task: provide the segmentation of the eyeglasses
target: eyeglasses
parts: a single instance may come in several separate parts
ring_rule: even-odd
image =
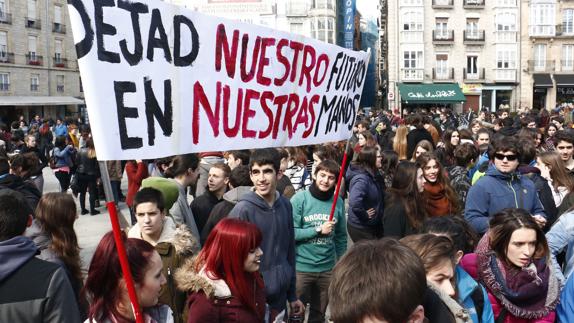
[[[507,160],[508,161],[514,161],[518,159],[518,156],[514,154],[508,155],[500,154],[498,153],[494,155],[495,158],[499,160],[504,160],[505,157]]]

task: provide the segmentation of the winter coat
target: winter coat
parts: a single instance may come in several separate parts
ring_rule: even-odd
[[[461,205],[465,205],[468,192],[472,186],[468,175],[468,171],[465,167],[459,166],[454,166],[448,170],[448,173],[451,185],[454,191],[458,194],[461,204]]]
[[[546,214],[547,218],[547,223],[546,228],[550,228],[550,227],[556,220],[558,216],[558,211],[553,197],[552,190],[547,180],[542,177],[538,168],[529,166],[523,166],[518,169],[519,173],[528,178],[533,182],[537,191],[538,195]]]
[[[432,283],[427,282],[428,289],[436,294],[441,301],[435,300],[434,310],[435,318],[429,318],[431,322],[441,322],[448,323],[446,322],[467,323],[472,322],[471,316],[469,314],[468,310],[466,309],[454,299],[441,290]],[[429,307],[428,298],[427,298],[424,304],[425,309]],[[443,309],[440,312],[435,310],[439,308]],[[436,312],[440,313],[441,315],[437,317]]]
[[[206,190],[203,194],[197,197],[191,202],[190,207],[196,223],[199,232],[203,232],[202,231],[208,219],[210,214],[213,209],[222,199],[218,199],[217,196],[208,190]]]
[[[464,214],[465,218],[477,233],[482,234],[487,230],[490,217],[505,208],[522,208],[526,210],[531,214],[536,215],[546,216],[533,182],[529,179],[516,173],[509,174],[501,173],[492,163],[483,177],[472,186],[468,193],[467,197],[466,206]]]
[[[74,149],[72,145],[68,145],[62,149],[58,147],[54,147],[53,150],[53,156],[55,156],[56,161],[55,165],[57,168],[66,167],[70,167],[70,168],[74,166],[73,160],[73,156],[75,152],[75,147]]]
[[[22,236],[18,236],[7,240],[0,241],[0,292],[0,322],[36,322],[59,323],[76,323],[81,321],[74,293],[64,270],[60,265],[42,260],[34,257],[37,252],[37,248],[31,239]]]
[[[556,308],[557,322],[560,323],[567,323],[574,322],[574,277],[569,277],[566,284],[561,293],[560,302]]]
[[[349,183],[349,191],[348,224],[361,229],[379,230],[382,222],[384,207],[384,196],[383,185],[376,180],[374,175],[363,169],[355,166],[351,164],[346,174],[346,182]],[[376,210],[374,217],[368,218],[367,210],[372,208]]]
[[[76,173],[86,175],[96,178],[100,176],[98,162],[96,157],[90,158],[89,156],[89,152],[88,148],[81,148],[78,152],[76,158],[76,166],[77,164]]]
[[[456,286],[458,301],[468,312],[471,318],[474,323],[490,323],[494,322],[494,316],[491,303],[490,303],[486,289],[478,283],[460,266],[455,266],[456,278]],[[481,313],[480,321],[478,314],[479,310]],[[482,306],[482,311],[477,308]],[[482,303],[481,305],[476,303]]]
[[[205,225],[201,233],[201,244],[203,245],[207,239],[210,233],[217,223],[228,216],[230,212],[239,201],[246,193],[251,192],[252,188],[251,186],[239,186],[239,187],[232,189],[224,194],[222,200],[214,206]]]
[[[546,233],[546,237],[551,254],[552,266],[553,264],[557,277],[563,286],[574,270],[574,211],[572,211],[561,215],[548,232]],[[564,250],[566,253],[564,271],[562,271],[560,266],[557,261],[556,257]]]
[[[17,191],[23,195],[26,201],[32,212],[35,210],[38,203],[42,195],[38,189],[32,182],[28,181],[24,181],[21,177],[8,173],[0,176],[0,190],[6,188],[11,189]]]
[[[477,254],[466,254],[459,263],[462,268],[476,280],[478,279],[478,273]],[[501,323],[553,323],[555,319],[555,313],[554,311],[546,316],[539,319],[534,319],[530,320],[517,317],[513,316],[510,312],[507,312],[505,319]],[[503,307],[499,300],[487,289],[488,299],[490,302],[495,319],[497,319],[502,311]]]
[[[411,225],[407,217],[405,208],[402,201],[398,198],[394,197],[394,193],[389,193],[386,197],[383,221],[383,237],[393,237],[399,239],[409,235],[418,233],[418,230]]]
[[[292,214],[292,207],[289,201],[277,192],[275,201],[271,207],[261,196],[252,191],[243,196],[230,213],[230,217],[240,219],[255,224],[261,230],[263,238],[261,246],[264,256],[261,260],[260,271],[264,279],[267,298],[267,302],[272,309],[280,311],[284,309],[287,301],[292,302],[296,300],[295,249],[294,228]]]
[[[172,218],[166,217],[160,237],[154,247],[161,257],[163,265],[163,273],[167,281],[163,287],[159,299],[159,303],[169,305],[173,312],[174,318],[174,322],[185,322],[185,304],[186,294],[177,289],[174,274],[178,268],[182,266],[186,260],[192,257],[194,249],[198,243],[187,228],[188,227],[181,225],[177,227]],[[128,238],[133,238],[142,239],[142,237],[139,225],[134,225],[130,230],[128,234]]]
[[[196,241],[200,241],[200,236],[199,231],[192,212],[190,207],[187,201],[187,196],[186,187],[183,186],[175,180],[171,179],[172,182],[176,184],[179,193],[177,199],[170,209],[169,208],[169,213],[172,217],[176,224],[183,224],[187,226],[190,230],[194,237]]]
[[[265,288],[257,288],[254,295],[257,312],[255,312],[242,303],[239,299],[233,296],[229,287],[223,279],[210,279],[204,271],[196,273],[193,268],[193,264],[190,260],[181,269],[176,272],[176,278],[179,288],[188,292],[189,294],[187,301],[189,315],[187,323],[241,323],[246,322],[253,323],[264,322],[265,312]]]

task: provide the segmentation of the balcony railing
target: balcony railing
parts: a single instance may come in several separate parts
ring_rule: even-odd
[[[556,63],[552,60],[529,60],[527,61],[528,67],[528,71],[531,72],[554,72],[555,64]]]
[[[64,92],[64,85],[57,85],[56,88],[57,92]]]
[[[53,57],[53,66],[59,68],[68,68],[68,60],[64,58],[58,57]]]
[[[470,71],[469,71],[465,68],[463,68],[463,77],[465,82],[474,81],[483,81],[485,78],[485,70],[484,68],[480,68],[476,69],[476,72]]]
[[[30,84],[30,91],[35,92],[39,90],[39,84]]]
[[[432,35],[433,42],[454,42],[454,30],[433,30]]]
[[[4,52],[0,52],[0,63],[5,63],[14,64],[14,53]]]
[[[516,43],[517,41],[517,32],[515,31],[495,31],[495,41],[498,43]]]
[[[466,9],[480,9],[484,8],[485,4],[485,0],[464,0],[463,3],[463,7]]]
[[[53,26],[52,31],[58,33],[65,34],[66,32],[66,25],[59,23],[53,23]]]
[[[43,57],[39,55],[31,54],[26,54],[26,59],[27,65],[42,66],[43,64]]]
[[[561,60],[560,63],[560,71],[563,72],[570,72],[574,71],[574,60]]]
[[[574,36],[574,25],[572,24],[568,25],[560,24],[558,25],[556,25],[556,36]]]
[[[12,24],[12,15],[11,13],[3,12],[4,11],[0,12],[0,24]]]
[[[485,31],[483,30],[464,30],[463,33],[463,41],[466,43],[484,43],[485,41]]]
[[[424,36],[423,31],[401,31],[401,39],[400,41],[404,43],[422,43],[424,38]]]
[[[554,37],[556,34],[556,26],[554,25],[530,25],[529,28],[529,36],[532,37]]]
[[[516,82],[516,69],[506,69],[496,68],[498,69],[494,69],[495,73],[495,81],[498,82]]]
[[[402,74],[402,81],[418,82],[422,82],[424,79],[424,69],[422,68],[404,68],[401,70]]]
[[[37,18],[26,17],[25,20],[25,25],[27,28],[40,29],[41,29],[41,20]]]
[[[437,9],[442,9],[453,8],[454,6],[454,0],[432,0],[432,8]]]
[[[454,68],[439,69],[433,68],[432,71],[432,76],[434,81],[450,81],[454,80]]]

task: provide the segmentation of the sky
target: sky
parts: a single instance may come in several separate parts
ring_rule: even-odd
[[[377,14],[378,14],[377,5],[378,1],[370,0],[356,0],[356,7],[363,17],[368,18],[376,18]]]

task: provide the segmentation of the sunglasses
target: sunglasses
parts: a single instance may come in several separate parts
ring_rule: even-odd
[[[514,161],[518,159],[518,156],[513,154],[511,155],[509,155],[499,154],[498,153],[494,155],[495,158],[499,160],[504,160],[505,157],[508,161]]]

